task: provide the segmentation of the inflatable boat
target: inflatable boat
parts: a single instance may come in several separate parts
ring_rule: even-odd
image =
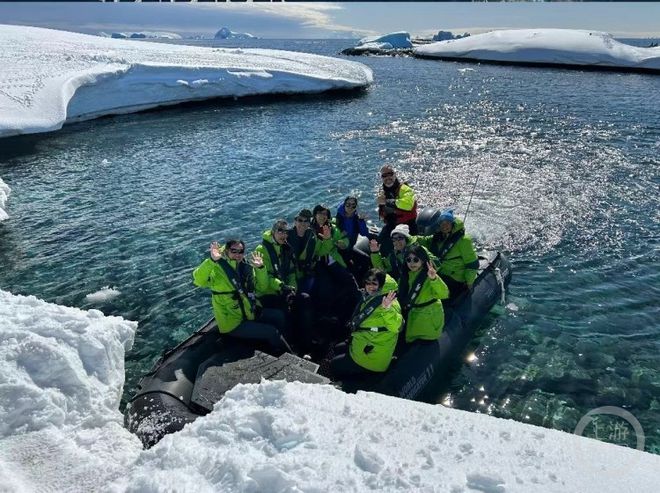
[[[163,354],[152,370],[139,381],[136,394],[131,398],[125,412],[125,426],[139,437],[146,447],[152,446],[167,434],[181,430],[185,425],[210,412],[226,391],[240,383],[259,383],[262,378],[310,383],[332,384],[348,392],[367,390],[414,400],[432,400],[435,396],[430,394],[446,379],[453,365],[462,355],[477,329],[493,306],[501,299],[511,278],[511,269],[508,260],[499,252],[484,252],[479,255],[479,273],[471,292],[445,308],[445,326],[440,337],[434,341],[417,342],[403,347],[385,373],[343,381],[333,381],[322,361],[312,361],[291,353],[272,355],[266,346],[221,336],[213,319],[179,345]],[[365,252],[366,241],[356,244],[356,250]]]

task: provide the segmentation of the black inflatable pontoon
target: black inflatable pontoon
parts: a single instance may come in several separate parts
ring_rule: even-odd
[[[213,319],[182,343],[163,354],[152,370],[139,381],[137,393],[130,401],[125,412],[125,425],[132,432],[137,434],[147,448],[152,446],[166,434],[181,430],[186,424],[211,411],[227,390],[239,383],[259,383],[262,378],[313,383],[332,383],[346,391],[369,390],[414,400],[424,400],[437,383],[445,380],[453,362],[462,355],[480,324],[490,310],[502,297],[511,277],[510,263],[498,252],[487,252],[480,255],[480,269],[471,294],[457,301],[453,308],[445,308],[446,323],[441,337],[435,341],[414,343],[405,347],[385,373],[364,379],[339,382],[332,382],[320,373],[318,364],[289,353],[276,357],[267,353],[267,348],[254,346],[239,340],[222,338]],[[355,248],[366,248],[364,241]]]

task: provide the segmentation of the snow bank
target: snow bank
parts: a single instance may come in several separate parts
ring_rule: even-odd
[[[358,42],[354,49],[358,50],[361,49],[390,49],[411,48],[413,45],[410,39],[410,34],[407,32],[401,31],[378,36],[365,37],[358,41]]]
[[[660,47],[650,48],[643,48],[627,45],[614,40],[611,35],[604,33],[565,29],[526,29],[496,31],[453,40],[444,41],[416,47],[413,54],[423,57],[518,63],[571,65],[610,68],[626,68],[639,70],[660,71]]]
[[[592,492],[627,490],[651,491],[659,478],[660,457],[591,440],[564,433],[486,416],[369,393],[347,395],[329,386],[276,382],[234,387],[216,406],[212,414],[191,424],[178,434],[167,437],[152,449],[141,456],[140,466],[118,482],[124,488],[130,486],[138,491],[153,491],[177,477],[174,489],[188,491],[392,491],[396,490],[469,492],[474,490],[491,492],[568,491]],[[629,468],[610,475],[623,461]]]
[[[424,491],[549,492],[654,491],[660,479],[660,460],[658,456],[511,421],[369,393],[347,395],[330,386],[275,382],[236,386],[215,407],[214,411],[144,452],[139,441],[121,426],[121,417],[117,409],[124,374],[123,353],[130,347],[136,325],[116,317],[105,317],[96,310],[86,312],[0,291],[0,472],[3,491],[175,491],[199,493],[221,491],[269,492],[286,491]]]
[[[137,324],[117,317],[106,317],[97,310],[86,311],[50,304],[31,297],[15,296],[0,289],[0,469],[3,491],[34,491],[44,488],[54,491],[102,491],[105,484],[124,473],[126,467],[136,459],[141,449],[139,441],[122,427],[123,419],[118,410],[124,379],[124,353],[131,347]]]
[[[11,190],[7,184],[0,177],[0,222],[4,221],[9,217],[5,210],[5,205]]]
[[[66,122],[85,120],[104,115],[132,112],[159,106],[218,97],[233,97],[279,93],[315,93],[332,89],[350,89],[369,85],[374,79],[369,67],[358,63],[316,55],[273,50],[249,49],[221,49],[145,42],[141,43],[32,27],[0,25],[0,63],[4,75],[0,83],[0,137],[26,133],[48,132],[58,129]]]

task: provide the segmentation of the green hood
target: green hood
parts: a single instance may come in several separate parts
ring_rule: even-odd
[[[456,232],[464,229],[464,224],[462,220],[458,218],[455,218],[454,223],[452,230],[452,234]]]
[[[390,291],[394,291],[396,292],[398,288],[398,285],[396,281],[388,274],[386,274],[386,277],[385,282],[383,286],[380,291],[381,294],[386,294],[390,292]]]
[[[267,229],[269,230],[264,231],[262,235],[262,239],[274,245],[276,244],[273,238],[271,229]]]

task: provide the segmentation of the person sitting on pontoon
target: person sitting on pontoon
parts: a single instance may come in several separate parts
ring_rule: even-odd
[[[292,250],[287,240],[289,234],[287,221],[281,218],[275,222],[270,230],[265,231],[262,235],[262,243],[256,247],[255,251],[263,258],[266,271],[268,275],[268,282],[264,290],[257,294],[258,299],[263,307],[287,310],[291,298],[296,292],[296,274]]]
[[[438,267],[438,272],[450,291],[450,297],[453,301],[462,294],[470,291],[477,276],[479,264],[478,257],[471,237],[465,233],[464,225],[461,219],[455,217],[451,209],[445,209],[435,220],[435,233],[429,236],[418,236],[414,237],[417,243],[427,248],[435,257],[434,261]]]
[[[241,240],[231,239],[222,248],[216,241],[210,244],[210,258],[205,259],[193,272],[193,281],[196,286],[211,289],[213,313],[220,333],[233,338],[267,341],[274,350],[283,352],[291,350],[284,336],[285,327],[283,314],[280,310],[266,309],[261,310],[254,302],[255,292],[263,292],[268,284],[267,274],[261,254],[253,252],[250,263],[245,261],[245,243]]]
[[[402,321],[401,309],[396,297],[397,283],[381,269],[370,269],[364,279],[364,293],[362,301],[357,306],[349,323],[351,334],[350,343],[341,343],[335,347],[335,356],[330,362],[330,368],[333,375],[338,379],[371,372],[378,373],[385,372],[390,365],[395,350]]]
[[[402,307],[404,318],[405,342],[409,343],[419,340],[434,341],[441,335],[444,324],[444,312],[441,300],[449,297],[449,290],[439,275],[425,248],[418,244],[413,244],[405,249],[405,265],[399,281],[398,297]]]

